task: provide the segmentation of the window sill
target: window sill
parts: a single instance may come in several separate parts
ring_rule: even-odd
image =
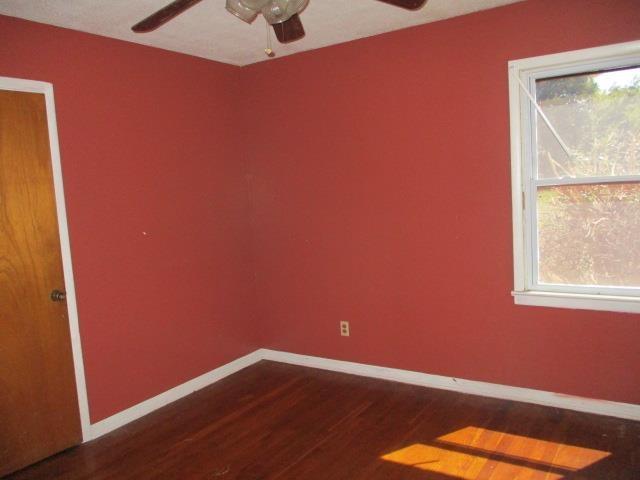
[[[640,313],[640,297],[631,297],[600,295],[547,292],[539,291],[513,291],[512,294],[514,298],[515,304],[522,305],[592,310],[632,313]]]

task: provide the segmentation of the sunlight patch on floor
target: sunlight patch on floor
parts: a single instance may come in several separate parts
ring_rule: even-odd
[[[427,444],[417,443],[384,455],[380,458],[387,461],[465,480],[470,480],[490,474],[497,478],[522,478],[554,480],[561,479],[566,475],[578,471],[607,457],[610,453],[604,451],[533,438],[470,426],[442,436]]]

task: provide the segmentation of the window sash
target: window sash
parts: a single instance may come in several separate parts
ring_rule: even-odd
[[[579,293],[605,295],[612,295],[640,297],[640,287],[627,287],[600,285],[566,284],[557,284],[541,283],[538,278],[539,264],[538,233],[537,224],[538,209],[537,200],[538,186],[534,185],[533,181],[530,189],[531,195],[526,203],[530,205],[528,218],[530,227],[529,234],[529,239],[531,247],[528,254],[530,276],[527,281],[528,286],[527,290],[533,290],[551,292]],[[588,184],[593,184],[620,183],[611,181],[609,182],[597,183],[593,182]]]
[[[556,284],[540,283],[538,277],[539,259],[537,219],[538,214],[537,195],[539,186],[553,186],[555,185],[537,185],[537,181],[528,182],[529,188],[525,188],[525,230],[526,272],[525,285],[527,290],[532,290],[554,292],[581,293],[605,295],[615,295],[640,297],[640,287],[628,287],[597,285]],[[619,181],[590,182],[587,184],[619,183]],[[571,185],[571,182],[558,185]],[[636,181],[640,182],[640,178]]]

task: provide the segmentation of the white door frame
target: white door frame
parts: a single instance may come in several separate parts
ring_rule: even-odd
[[[70,334],[71,341],[79,410],[83,441],[90,441],[90,420],[79,325],[69,237],[65,203],[56,118],[54,100],[53,87],[52,83],[5,77],[0,77],[0,90],[4,90],[44,94],[45,99],[53,178],[62,261],[63,267]]]

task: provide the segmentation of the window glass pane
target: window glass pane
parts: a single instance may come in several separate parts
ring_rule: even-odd
[[[538,267],[538,283],[611,286],[640,287],[640,183],[614,183],[606,184],[542,187],[538,189],[537,217],[539,262]]]
[[[566,153],[541,116],[537,113],[537,122],[536,140],[539,178],[632,175],[640,175],[640,67],[536,80],[536,98],[541,108],[560,137],[572,152],[572,157]]]

